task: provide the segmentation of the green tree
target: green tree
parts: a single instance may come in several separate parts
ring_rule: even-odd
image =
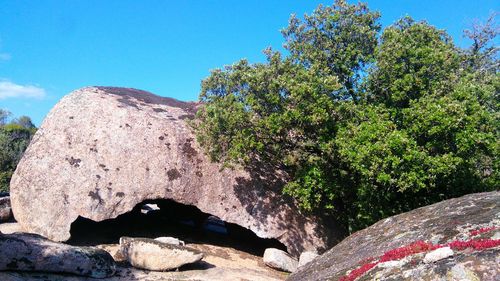
[[[33,123],[30,117],[26,116],[22,116],[20,117],[15,119],[10,123],[15,124],[16,124],[24,128],[29,129],[33,129],[37,127],[33,124]]]
[[[425,22],[415,22],[411,17],[405,17],[393,25],[385,29],[381,37],[381,41],[376,53],[376,64],[371,70],[369,81],[369,98],[376,102],[381,102],[391,108],[401,108],[408,107],[411,101],[426,95],[432,95],[450,88],[456,79],[456,73],[459,67],[459,57],[458,52],[451,39],[443,30],[439,30]]]
[[[20,119],[15,119],[9,123],[0,126],[0,191],[2,192],[9,191],[9,186],[12,175],[18,164],[32,137],[36,131],[36,129],[29,117],[21,117]]]
[[[286,163],[295,162],[294,156],[306,153],[314,153],[320,149],[316,140],[322,135],[330,135],[334,125],[330,115],[333,109],[333,101],[330,94],[340,87],[335,77],[320,75],[312,69],[307,69],[295,64],[289,59],[283,60],[279,53],[266,50],[268,63],[251,65],[243,60],[222,70],[215,70],[202,84],[201,100],[207,105],[198,113],[198,119],[203,121],[195,123],[199,140],[213,159],[217,161],[247,164],[256,158],[281,164],[284,158]]]
[[[416,22],[407,16],[384,30],[377,45],[379,13],[372,12],[363,4],[351,5],[338,0],[330,7],[320,7],[302,21],[292,16],[289,25],[283,32],[290,55],[286,57],[267,49],[267,63],[251,64],[244,60],[213,72],[202,83],[200,98],[204,105],[193,124],[199,141],[213,160],[230,165],[252,165],[254,160],[268,163],[285,171],[290,179],[282,191],[296,199],[305,211],[334,216],[350,230],[360,229],[382,218],[444,199],[473,192],[496,189],[500,186],[498,171],[499,139],[498,101],[499,79],[498,70],[491,70],[493,57],[483,55],[480,65],[488,65],[488,75],[481,74],[484,67],[462,67],[470,64],[471,56],[453,45],[451,38],[444,32],[424,22]]]
[[[324,74],[337,76],[341,85],[336,94],[338,99],[358,99],[357,89],[366,66],[373,62],[375,49],[377,45],[377,38],[380,27],[379,21],[380,13],[369,10],[366,4],[362,3],[351,5],[344,0],[336,0],[334,5],[325,7],[321,5],[310,15],[305,15],[303,22],[294,15],[290,18],[288,27],[282,30],[285,40],[285,48],[290,51],[292,57],[307,68],[315,68]]]
[[[0,109],[0,126],[2,126],[6,124],[7,120],[11,114],[9,111],[2,109]]]
[[[472,27],[464,32],[466,37],[473,41],[469,49],[464,50],[464,59],[463,59],[465,67],[470,71],[478,73],[480,76],[499,73],[498,72],[500,65],[498,56],[499,52],[499,47],[495,45],[493,41],[498,35],[500,31],[500,27],[496,24],[495,19],[497,14],[495,13],[489,17],[485,23],[475,22]]]

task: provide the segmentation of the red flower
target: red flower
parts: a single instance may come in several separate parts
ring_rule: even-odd
[[[376,263],[369,263],[365,264],[358,268],[353,270],[347,275],[340,278],[340,281],[353,281],[358,277],[362,275],[374,267],[378,264],[378,262]]]
[[[494,230],[498,228],[499,227],[493,226],[491,227],[487,227],[474,230],[471,230],[470,233],[471,236],[476,236],[480,234]]]
[[[398,260],[407,257],[407,256],[436,249],[443,246],[435,245],[422,241],[417,241],[412,244],[394,249],[386,252],[380,258],[380,262],[384,262],[394,260]]]
[[[367,263],[368,262],[374,260],[374,258],[369,258],[362,261],[362,265],[356,269],[352,270],[349,274],[340,278],[340,281],[353,281],[360,276],[364,274],[378,264],[383,262],[401,259],[414,254],[431,251],[442,247],[449,246],[451,249],[460,251],[469,248],[476,250],[481,250],[500,246],[500,239],[492,240],[494,239],[480,239],[476,240],[460,241],[456,240],[444,245],[437,245],[419,240],[409,245],[390,250],[386,252],[380,257],[378,261]],[[483,228],[476,231],[482,231],[482,233],[493,230],[489,228]],[[474,235],[471,230],[471,234]]]
[[[467,248],[471,248],[475,250],[481,250],[491,248],[498,246],[500,246],[500,239],[493,240],[491,239],[480,239],[480,240],[458,241],[453,241],[449,243],[448,244],[449,247],[455,250],[463,250]]]

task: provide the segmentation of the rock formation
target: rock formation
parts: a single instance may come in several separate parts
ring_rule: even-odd
[[[363,230],[356,232],[328,251],[294,273],[286,280],[340,280],[344,281],[375,280],[498,280],[500,259],[500,192],[473,194],[448,200],[385,219]]]
[[[100,249],[88,247],[77,247],[59,243],[53,242],[35,234],[26,234],[17,233],[13,234],[0,234],[0,270],[31,271],[38,271],[58,273],[68,273],[95,278],[106,278],[114,275],[116,268],[113,258],[105,251]]]
[[[280,171],[266,167],[247,169],[221,169],[220,165],[211,162],[202,152],[187,122],[195,113],[199,105],[156,96],[150,93],[133,89],[102,87],[88,87],[76,91],[65,97],[52,109],[37,132],[19,164],[11,182],[11,195],[12,207],[15,217],[27,231],[37,233],[57,241],[64,241],[70,238],[70,226],[79,216],[97,221],[113,218],[131,210],[138,204],[148,199],[170,199],[183,204],[196,206],[203,212],[217,216],[224,221],[237,224],[251,230],[263,238],[275,238],[283,243],[291,254],[297,256],[304,250],[323,250],[341,236],[337,233],[330,233],[320,219],[300,214],[293,201],[281,195],[279,191],[285,177]]]

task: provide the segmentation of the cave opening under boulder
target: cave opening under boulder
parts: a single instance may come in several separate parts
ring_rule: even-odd
[[[167,199],[160,199],[156,200],[147,200],[138,204],[130,211],[115,218],[97,222],[80,216],[71,226],[71,238],[67,243],[72,245],[87,246],[93,246],[101,244],[111,244],[118,243],[120,236],[153,238],[166,236],[178,238],[188,244],[207,244],[232,248],[258,256],[262,256],[266,248],[276,248],[287,251],[287,247],[276,239],[260,238],[252,231],[236,224],[225,222],[214,216],[203,212],[193,205],[186,205]]]

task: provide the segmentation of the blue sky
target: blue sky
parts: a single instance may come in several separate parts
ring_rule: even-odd
[[[320,2],[328,6],[332,1],[293,1],[287,0],[271,1],[233,1],[211,0],[187,1],[131,1],[127,0],[103,1],[98,0],[42,1],[0,0],[0,108],[10,110],[14,116],[29,115],[38,126],[45,116],[60,98],[74,89],[91,85],[99,85],[132,87],[183,100],[197,100],[201,80],[207,76],[210,70],[246,58],[252,62],[263,61],[262,50],[269,46],[279,50],[283,41],[279,30],[286,26],[291,12],[300,15],[311,12]],[[500,11],[500,0],[367,0],[369,7],[382,13],[382,23],[385,27],[404,15],[410,15],[416,19],[424,19],[439,28],[446,29],[460,47],[469,44],[462,36],[462,30],[470,25],[475,18],[486,19],[492,11]]]

